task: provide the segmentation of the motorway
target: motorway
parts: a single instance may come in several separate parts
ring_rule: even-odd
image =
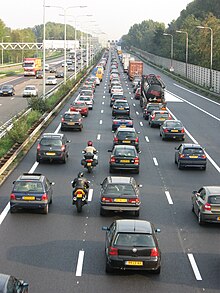
[[[103,82],[96,88],[94,108],[84,120],[83,132],[65,132],[70,142],[70,157],[66,164],[46,163],[38,165],[35,161],[36,153],[36,143],[0,188],[0,262],[1,272],[14,275],[29,282],[31,293],[43,292],[48,293],[67,293],[74,292],[87,293],[118,292],[122,293],[145,292],[176,292],[180,293],[219,292],[220,288],[219,270],[220,266],[220,226],[216,224],[198,225],[197,219],[191,210],[191,195],[193,190],[197,190],[204,185],[219,185],[220,145],[219,127],[220,113],[220,105],[197,94],[145,64],[143,72],[160,74],[166,85],[167,92],[168,108],[174,116],[182,121],[187,130],[186,142],[196,141],[206,148],[209,160],[206,171],[190,169],[178,170],[174,162],[174,149],[181,142],[161,140],[158,129],[149,127],[148,123],[143,119],[139,101],[134,100],[131,84],[120,67],[123,88],[131,107],[131,112],[136,130],[140,132],[140,175],[133,175],[139,184],[142,184],[141,195],[142,204],[139,218],[149,220],[162,230],[158,237],[162,255],[161,274],[157,276],[150,273],[132,272],[117,272],[111,275],[105,274],[105,261],[104,248],[105,232],[100,228],[110,225],[114,219],[133,218],[131,214],[114,214],[104,217],[99,216],[99,202],[100,184],[109,173],[109,154],[107,150],[112,148],[111,115],[108,88],[110,61],[109,59]],[[20,212],[13,214],[8,213],[8,203],[13,181],[22,173],[35,171],[44,174],[55,183],[53,201],[47,216],[33,212]],[[77,214],[76,208],[71,205],[71,181],[82,168],[80,164],[81,158],[81,151],[86,145],[87,140],[93,140],[99,152],[99,163],[93,173],[85,175],[91,182],[89,204],[84,206],[82,214]],[[47,128],[45,132],[59,131],[60,116],[69,106],[78,93],[76,93]],[[128,177],[128,173],[120,173]]]

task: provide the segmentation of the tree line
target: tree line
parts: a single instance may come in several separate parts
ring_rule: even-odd
[[[218,0],[195,0],[187,5],[186,9],[182,10],[179,17],[171,22],[166,29],[165,23],[156,22],[152,20],[145,20],[138,24],[134,24],[129,30],[128,34],[123,36],[121,40],[123,48],[133,46],[153,54],[168,58],[171,56],[171,36],[164,34],[171,34],[173,37],[173,59],[185,62],[186,52],[186,37],[188,33],[188,43],[189,47],[188,52],[188,63],[210,68],[211,44],[211,30],[213,34],[213,69],[220,70],[220,1]],[[185,33],[179,33],[175,31],[182,31]],[[198,26],[204,27],[206,28],[198,28]]]

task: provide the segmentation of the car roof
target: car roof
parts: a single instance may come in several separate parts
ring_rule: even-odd
[[[119,99],[114,102],[116,103],[120,103],[120,102],[124,103],[128,103],[128,101],[127,100],[123,100]]]
[[[204,186],[205,189],[211,194],[220,194],[220,186]]]
[[[169,114],[169,112],[165,110],[153,110],[152,113],[157,114]]]
[[[192,144],[188,143],[184,143],[181,145],[185,148],[203,148],[198,144]]]
[[[134,178],[133,177],[129,177],[117,176],[108,176],[107,179],[109,183],[132,183],[130,182],[134,180]]]
[[[7,282],[10,277],[10,275],[2,274],[0,274],[0,292],[4,292],[5,287]]]
[[[59,139],[63,138],[64,134],[58,133],[60,134],[50,133],[43,133],[41,138],[46,137],[56,139],[60,138]]]
[[[67,111],[62,115],[69,114],[73,115],[80,114],[80,112],[78,111],[73,111],[69,110]]]
[[[115,144],[114,149],[132,149],[136,150],[136,147],[132,145],[116,145]]]
[[[152,227],[150,222],[143,220],[136,220],[128,219],[124,219],[122,220],[116,220],[115,222],[117,227],[117,231],[119,232],[123,232],[140,233],[145,233],[152,234]]]
[[[39,173],[34,173],[30,174],[28,173],[24,173],[18,177],[17,181],[27,180],[30,181],[30,180],[33,181],[41,181],[43,180],[45,176]]]
[[[131,127],[126,127],[128,128],[124,127],[118,127],[117,132],[120,132],[118,131],[122,132],[126,131],[127,132],[136,132],[135,128]]]

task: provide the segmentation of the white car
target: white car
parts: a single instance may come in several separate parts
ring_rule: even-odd
[[[83,102],[89,107],[87,108],[91,110],[93,109],[93,105],[94,101],[92,97],[90,96],[83,96],[85,95],[81,96],[79,95],[75,100],[75,102]]]
[[[100,85],[100,80],[97,76],[95,79],[96,83],[96,85]]]
[[[35,85],[27,85],[24,90],[23,93],[23,97],[37,97],[38,95],[38,91]]]
[[[114,94],[122,93],[123,95],[123,88],[119,85],[114,85],[111,89],[111,96]]]
[[[48,76],[46,80],[46,85],[56,85],[57,84],[57,80],[55,76]]]

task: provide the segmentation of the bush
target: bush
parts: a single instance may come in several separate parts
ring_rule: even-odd
[[[37,97],[30,97],[32,98],[28,99],[28,106],[32,108],[35,111],[39,112],[43,114],[44,113],[49,109],[48,106],[46,102],[47,101]]]

